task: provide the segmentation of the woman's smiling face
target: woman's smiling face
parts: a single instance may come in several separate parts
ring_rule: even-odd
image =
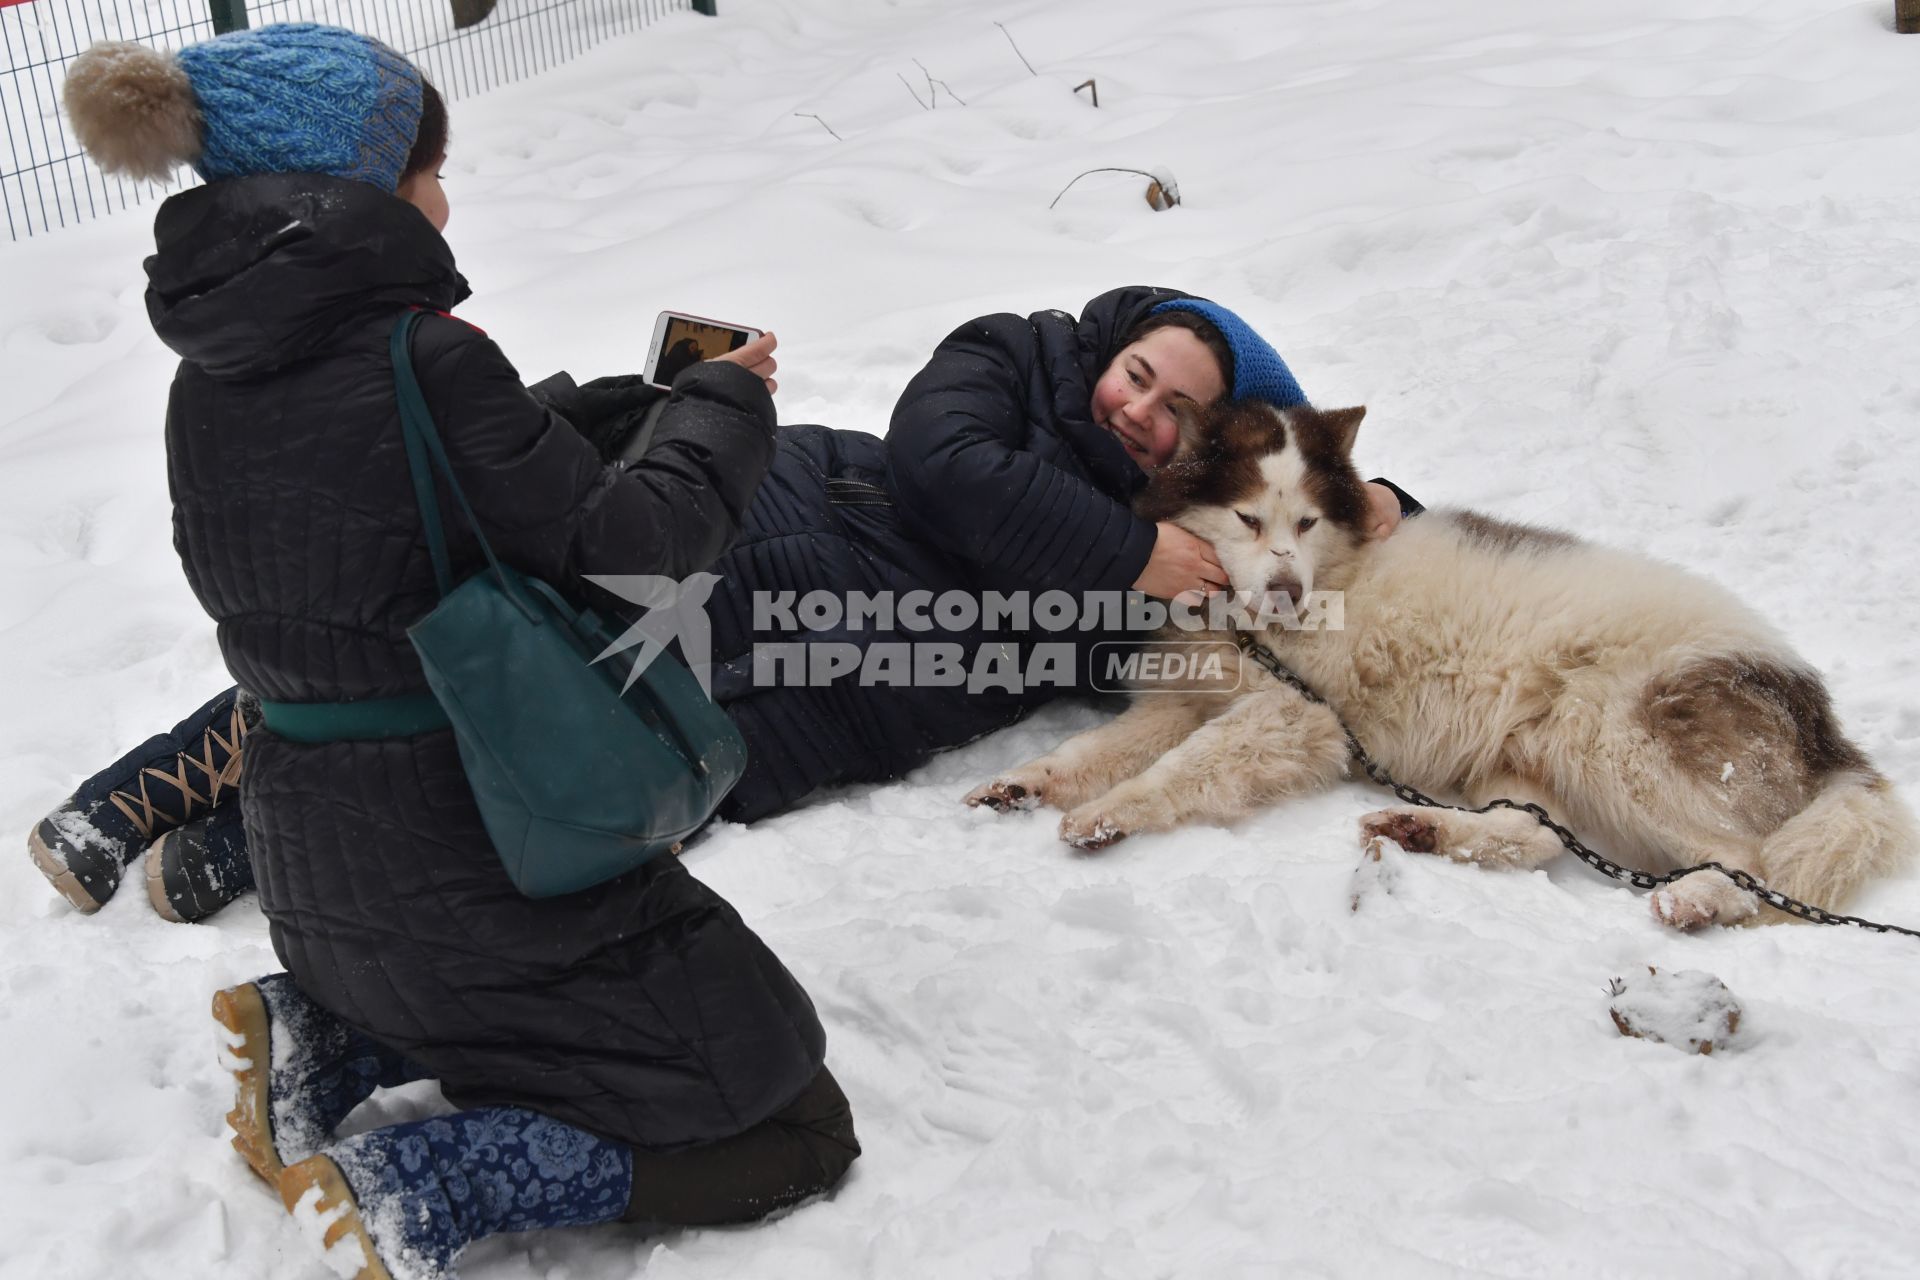
[[[1098,380],[1091,400],[1094,423],[1113,433],[1141,469],[1152,472],[1172,458],[1178,444],[1179,428],[1174,409],[1183,402],[1194,410],[1211,404],[1226,394],[1225,380],[1217,359],[1197,335],[1187,329],[1172,326],[1155,329],[1121,350]]]

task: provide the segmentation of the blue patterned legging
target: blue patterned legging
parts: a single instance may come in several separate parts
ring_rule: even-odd
[[[399,1053],[367,1037],[310,1001],[284,972],[256,979],[276,1032],[289,1042],[270,1076],[275,1144],[288,1163],[323,1151],[344,1173],[382,1252],[406,1253],[443,1271],[466,1245],[497,1232],[586,1225],[622,1218],[678,1226],[750,1222],[836,1184],[860,1152],[846,1098],[826,1069],[783,1111],[737,1135],[703,1146],[665,1153],[637,1150],[524,1108],[486,1107],[383,1128],[335,1142],[332,1132],[373,1091],[426,1078],[424,1072]]]

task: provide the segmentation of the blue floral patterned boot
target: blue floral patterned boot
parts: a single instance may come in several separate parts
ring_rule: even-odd
[[[233,1146],[262,1179],[275,1186],[286,1166],[305,1159],[329,1144],[339,1123],[378,1087],[392,1087],[425,1077],[425,1073],[394,1051],[347,1026],[302,993],[289,974],[279,973],[215,993],[212,1012],[223,1031],[223,1062],[236,1078],[236,1104],[227,1117],[234,1134]]]
[[[496,1233],[589,1225],[618,1219],[627,1208],[632,1185],[632,1153],[627,1147],[522,1108],[492,1107],[383,1128],[353,1137],[286,1169],[279,1182],[281,1198],[305,1234],[313,1236],[335,1274],[363,1280],[448,1280],[457,1255],[469,1244]]]

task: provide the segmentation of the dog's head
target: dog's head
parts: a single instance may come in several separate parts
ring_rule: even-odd
[[[1286,594],[1296,604],[1313,589],[1338,589],[1367,539],[1368,504],[1363,483],[1349,458],[1364,408],[1321,411],[1305,406],[1281,410],[1261,402],[1218,404],[1181,423],[1182,440],[1192,442],[1157,473],[1134,507],[1148,521],[1171,521],[1212,543],[1234,590],[1254,596]]]

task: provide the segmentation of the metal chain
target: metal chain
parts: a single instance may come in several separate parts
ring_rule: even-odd
[[[1827,911],[1771,889],[1747,871],[1708,861],[1659,876],[1624,867],[1584,845],[1569,829],[1554,821],[1541,805],[1498,798],[1478,808],[1449,805],[1396,780],[1368,755],[1358,739],[1336,714],[1336,720],[1345,735],[1349,750],[1368,778],[1410,804],[1478,814],[1501,808],[1527,813],[1557,836],[1565,848],[1586,864],[1612,878],[1645,890],[1657,889],[1699,871],[1716,871],[1778,911],[1816,924],[1848,925],[1884,934],[1899,934],[1920,939],[1920,930]],[[1289,669],[1264,645],[1247,632],[1235,631],[1235,640],[1243,652],[1268,672],[1310,701],[1332,709],[1330,704]]]

